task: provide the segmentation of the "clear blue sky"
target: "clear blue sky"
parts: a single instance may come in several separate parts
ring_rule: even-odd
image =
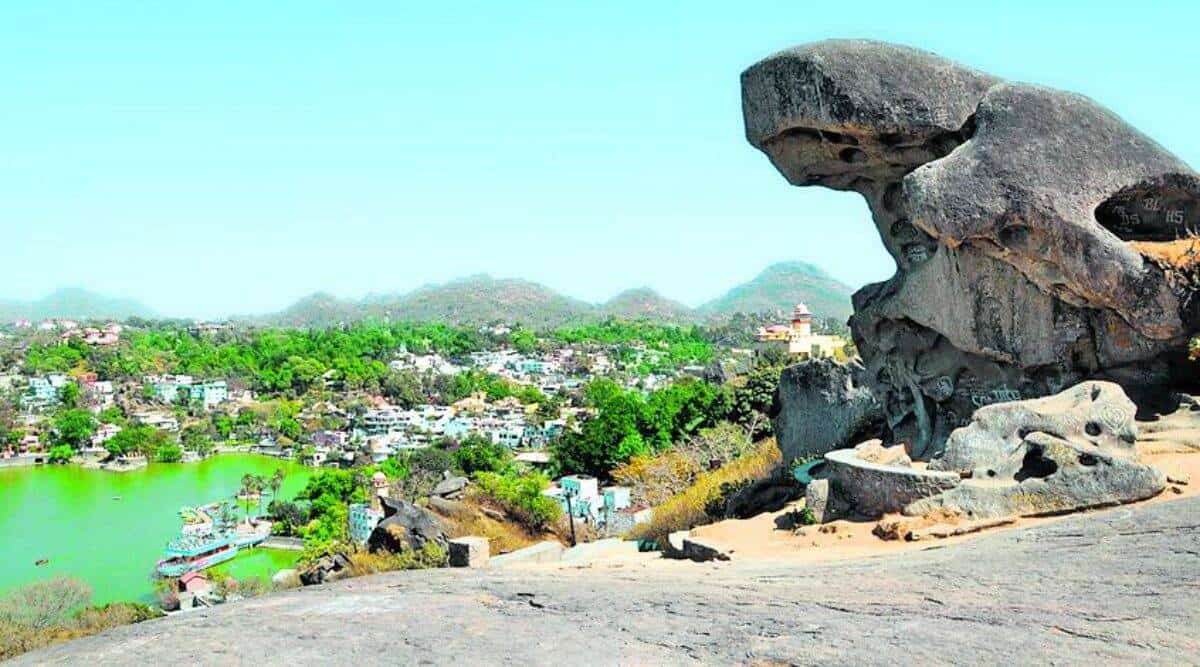
[[[857,196],[790,187],[743,138],[737,75],[760,57],[797,43],[835,37],[881,38],[926,48],[999,75],[1079,91],[1109,106],[1193,165],[1200,164],[1199,3],[1050,3],[742,2],[370,2],[187,2],[7,0],[0,5],[0,219],[3,225],[0,297],[31,299],[64,285],[140,299],[163,314],[203,316],[274,310],[313,290],[356,298],[479,272],[538,280],[575,297],[601,301],[623,288],[648,285],[689,304],[700,303],[780,259],[812,260],[852,285],[889,276],[892,268]]]

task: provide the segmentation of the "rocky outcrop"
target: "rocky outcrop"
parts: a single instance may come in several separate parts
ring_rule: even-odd
[[[885,429],[882,411],[878,402],[864,383],[865,368],[857,361],[841,364],[831,359],[814,359],[787,367],[782,372],[776,394],[776,407],[773,423],[778,445],[785,463],[821,454],[879,436]]]
[[[1031,433],[1039,432],[1116,457],[1132,458],[1136,456],[1137,427],[1134,421],[1136,408],[1119,386],[1113,383],[1092,381],[1083,383],[1055,395],[1037,399],[990,405],[976,410],[969,424],[956,430],[950,435],[944,453],[930,463],[930,469],[956,471],[966,473],[1010,457],[1013,452],[1021,449],[1021,443]]]
[[[398,553],[405,550],[418,550],[431,542],[445,548],[448,543],[441,524],[433,514],[404,500],[381,497],[385,516],[372,532],[368,539],[367,546],[371,552],[383,551],[393,553]]]
[[[1200,178],[1188,166],[1095,102],[1078,95],[1000,80],[923,51],[868,41],[827,41],[784,51],[753,66],[741,76],[747,139],[765,153],[789,182],[857,192],[865,198],[884,245],[897,263],[894,277],[856,292],[850,326],[866,367],[865,380],[881,404],[894,440],[909,443],[914,458],[929,459],[940,453],[950,433],[986,404],[1050,395],[1087,378],[1116,380],[1142,405],[1168,384],[1195,383],[1195,373],[1182,361],[1188,333],[1196,328],[1200,306],[1182,270],[1165,260],[1200,221]]]
[[[879,456],[886,451],[876,441],[861,444],[853,449],[843,449],[826,454],[825,472],[834,504],[851,508],[855,514],[868,517],[878,517],[886,513],[898,512],[915,501],[935,496],[960,485],[959,474],[913,468],[907,456]],[[822,519],[828,513],[829,501],[825,501],[821,509]]]
[[[1004,459],[993,463],[979,476],[973,476],[945,493],[911,503],[902,510],[908,515],[921,515],[943,509],[974,519],[987,519],[1014,516],[1037,516],[1128,503],[1155,496],[1165,488],[1166,480],[1162,472],[1128,457],[1108,453],[1097,447],[1079,444],[1038,431],[1027,435],[1016,450]]]

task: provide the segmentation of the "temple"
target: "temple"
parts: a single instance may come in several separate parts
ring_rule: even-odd
[[[812,329],[812,313],[804,303],[795,305],[790,325],[777,324],[759,328],[756,334],[756,340],[761,346],[779,344],[785,344],[789,354],[802,358],[816,358],[833,356],[836,350],[842,349],[846,341],[837,335],[813,334]]]

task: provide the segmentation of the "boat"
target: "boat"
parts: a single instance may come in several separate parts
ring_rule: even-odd
[[[183,535],[169,543],[165,551],[165,557],[157,563],[156,571],[163,577],[178,577],[189,572],[206,569],[234,558],[239,551],[236,535],[228,533],[207,533],[201,534],[192,533]]]
[[[49,560],[47,558],[43,558],[35,561],[35,566],[43,566],[48,564]]]

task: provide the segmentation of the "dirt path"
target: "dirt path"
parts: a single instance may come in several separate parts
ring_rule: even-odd
[[[674,563],[670,565],[480,571],[447,570],[389,574],[269,596],[192,615],[141,624],[21,657],[17,664],[472,664],[846,664],[1014,664],[1054,662],[1060,664],[1191,664],[1200,659],[1200,499],[1181,499],[1081,515],[904,554],[804,565],[760,559],[718,564]]]

